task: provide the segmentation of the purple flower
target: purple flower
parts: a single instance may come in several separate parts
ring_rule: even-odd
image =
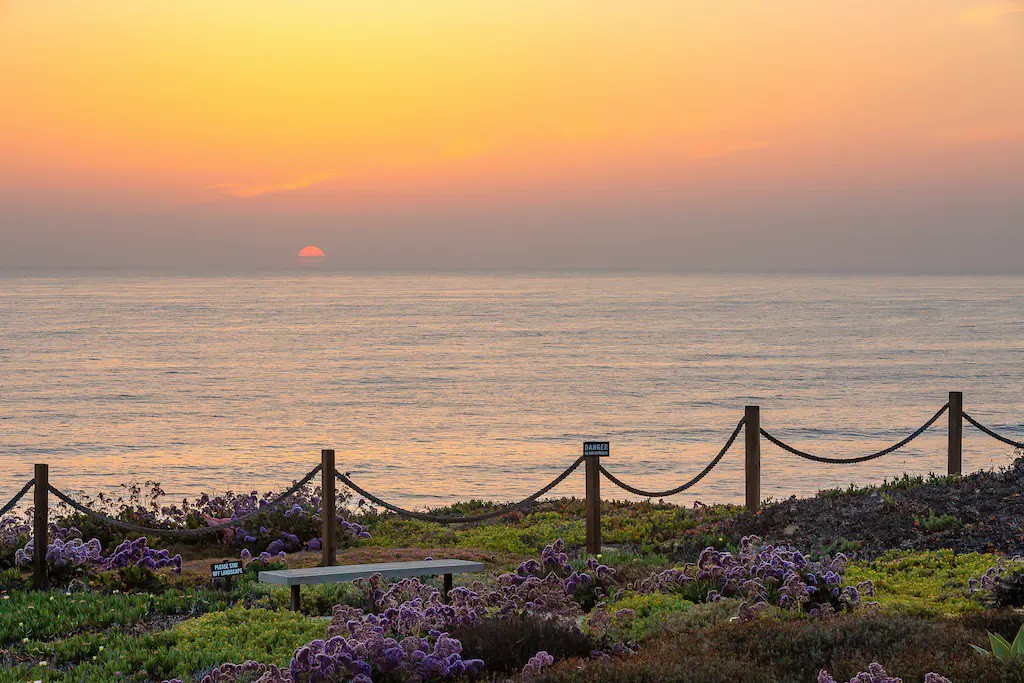
[[[872,663],[869,667],[868,671],[859,673],[850,680],[849,683],[903,683],[902,679],[889,676],[882,666],[877,663]],[[926,673],[924,683],[951,683],[947,678],[935,673]],[[818,679],[818,683],[837,683],[835,679],[827,672],[823,670],[819,673]]]
[[[522,669],[523,676],[528,679],[539,675],[543,669],[554,663],[554,657],[545,651],[539,651],[534,655]]]

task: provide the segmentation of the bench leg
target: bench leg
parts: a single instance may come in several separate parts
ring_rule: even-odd
[[[444,604],[449,604],[449,594],[453,588],[453,574],[443,574],[443,587],[442,596]]]
[[[300,593],[301,585],[293,585],[290,587],[291,591],[290,606],[293,611],[300,611]]]

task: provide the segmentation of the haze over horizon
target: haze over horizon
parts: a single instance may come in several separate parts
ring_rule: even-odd
[[[846,2],[725,0],[717,3],[544,1],[501,3],[447,0],[426,4],[398,0],[363,6],[320,1],[290,7],[268,1],[178,2],[9,0],[0,4],[0,268],[278,268],[293,265],[299,248],[316,244],[327,252],[324,268],[1024,273],[1024,0],[961,0]]]

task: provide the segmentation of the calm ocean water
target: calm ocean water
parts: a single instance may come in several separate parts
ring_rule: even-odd
[[[646,488],[666,488],[690,478],[716,453],[748,404],[761,404],[763,425],[799,446],[830,455],[859,454],[895,442],[927,419],[953,390],[963,390],[974,416],[1018,439],[1024,436],[1024,278],[601,275],[335,274],[306,272],[255,276],[190,277],[106,274],[46,276],[0,275],[0,503],[30,477],[32,462],[50,462],[53,483],[70,491],[113,492],[122,481],[156,479],[174,497],[212,491],[282,488],[317,464],[320,447],[336,448],[340,467],[376,493],[406,505],[420,506],[471,498],[514,500],[540,487],[579,455],[583,439],[609,439],[613,453],[605,464],[621,477]],[[895,455],[857,466],[825,466],[796,459],[765,443],[763,493],[778,497],[911,472],[945,471],[944,419],[931,432]],[[742,450],[738,445],[708,478],[678,502],[742,501]],[[1012,452],[966,427],[965,470],[1007,464]],[[581,494],[582,472],[555,490],[555,494]]]

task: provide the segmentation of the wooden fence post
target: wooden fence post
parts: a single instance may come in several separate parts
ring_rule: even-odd
[[[322,518],[322,566],[334,566],[336,562],[337,538],[336,528],[337,524],[336,514],[336,484],[335,451],[331,449],[322,449],[322,488],[321,514]]]
[[[760,483],[761,455],[760,450],[760,406],[745,406],[745,490],[746,506],[749,511],[757,510],[761,504]]]
[[[948,432],[948,453],[947,474],[952,475],[962,473],[963,414],[963,392],[949,392]]]
[[[597,555],[601,553],[601,508],[600,485],[600,457],[604,456],[609,454],[609,442],[584,442],[586,497],[585,507],[586,511],[586,536],[587,552],[592,555]]]
[[[46,555],[48,548],[48,464],[34,464],[34,511],[33,534],[33,556],[32,560],[33,576],[33,588],[38,589],[45,588],[47,583],[47,574]]]

